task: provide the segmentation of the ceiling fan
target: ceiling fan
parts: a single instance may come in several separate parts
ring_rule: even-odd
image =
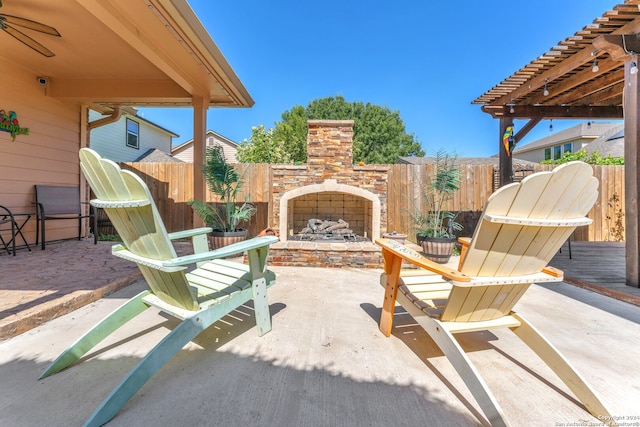
[[[16,26],[36,31],[54,36],[61,37],[60,33],[54,28],[50,26],[34,21],[28,19],[0,13],[0,29],[4,31],[29,47],[41,54],[47,57],[52,57],[56,55],[53,52],[37,41],[12,26]],[[0,0],[0,7],[2,7],[2,0]]]

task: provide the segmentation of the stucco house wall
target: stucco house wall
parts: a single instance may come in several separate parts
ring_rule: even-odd
[[[46,95],[46,86],[39,83],[37,76],[7,61],[2,62],[3,77],[0,81],[0,92],[2,96],[0,107],[7,115],[11,111],[15,112],[20,127],[29,129],[29,135],[16,135],[14,141],[10,132],[0,131],[0,204],[11,208],[12,212],[35,212],[34,203],[35,199],[34,184],[78,185],[80,178],[78,159],[81,137],[80,121],[83,109],[77,105],[61,102]],[[73,221],[54,221],[47,225],[47,240],[77,237],[77,223]],[[23,231],[29,242],[35,242],[35,216],[27,224]]]

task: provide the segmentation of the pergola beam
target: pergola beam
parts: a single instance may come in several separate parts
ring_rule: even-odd
[[[530,119],[534,118],[545,119],[559,118],[572,119],[613,119],[622,120],[624,116],[622,106],[560,106],[514,105],[512,114],[510,105],[501,106],[485,105],[481,109],[495,118],[509,117],[515,119]]]

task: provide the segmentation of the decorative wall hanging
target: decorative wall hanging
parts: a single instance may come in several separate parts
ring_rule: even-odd
[[[14,142],[17,135],[29,135],[29,128],[20,127],[19,122],[17,118],[17,114],[13,111],[11,111],[7,114],[4,109],[0,109],[0,131],[2,131],[10,133]]]
[[[60,33],[55,28],[35,21],[11,15],[0,13],[0,29],[12,36],[24,44],[41,54],[47,57],[52,57],[56,55],[53,52],[37,41],[12,26],[17,26],[50,35],[60,37]],[[0,7],[2,7],[2,0],[0,0]]]
[[[503,142],[507,156],[511,156],[511,151],[514,145],[513,126],[507,126],[503,136]]]

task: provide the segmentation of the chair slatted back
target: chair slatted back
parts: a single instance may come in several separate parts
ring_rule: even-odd
[[[169,238],[165,227],[146,184],[132,172],[120,169],[118,165],[110,160],[101,158],[95,151],[83,147],[80,151],[81,169],[98,200],[112,202],[149,201],[138,206],[112,207],[105,208],[105,211],[126,247],[133,254],[161,261],[176,258],[176,252]],[[143,265],[137,264],[154,294],[167,303],[190,310],[196,310],[198,306],[195,295],[191,292],[184,271],[172,272],[165,272]]]
[[[538,220],[576,220],[585,217],[597,199],[598,180],[593,175],[592,167],[582,162],[571,162],[560,166],[551,171],[530,175],[521,182],[508,185],[495,192],[488,200],[460,269],[466,275],[478,277],[509,277],[538,273],[546,266],[575,229],[576,225],[556,226],[522,225],[515,223],[498,223],[485,220],[489,215]],[[530,284],[506,284],[474,287],[454,286],[441,318],[444,321],[490,320],[508,314]]]

